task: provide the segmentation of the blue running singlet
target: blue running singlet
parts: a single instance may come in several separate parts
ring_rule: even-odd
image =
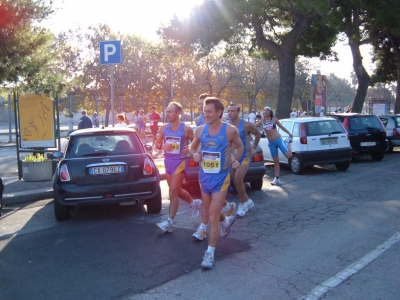
[[[227,123],[223,123],[220,130],[216,135],[212,136],[208,134],[209,124],[207,123],[200,135],[201,149],[201,158],[202,156],[199,178],[200,185],[203,192],[210,195],[228,189],[230,182],[230,162],[231,148],[229,144],[226,131],[227,131]]]

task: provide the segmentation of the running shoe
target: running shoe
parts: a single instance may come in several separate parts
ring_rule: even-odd
[[[278,179],[275,177],[273,181],[272,180],[271,185],[280,185],[281,184],[280,179]]]
[[[233,213],[236,207],[236,204],[233,202],[228,202],[226,207],[227,208],[223,207],[223,212],[225,215],[226,216],[231,216]]]
[[[234,216],[229,216],[231,217],[226,217],[228,220],[229,223],[226,227],[221,221],[220,226],[220,236],[223,237],[227,237],[229,235],[231,226],[233,225],[236,219]]]
[[[172,224],[169,220],[166,220],[166,221],[159,223],[156,224],[156,225],[159,229],[163,231],[163,233],[167,232],[171,232],[173,231]]]
[[[192,218],[197,218],[199,215],[202,209],[202,200],[198,199],[195,199],[190,205],[190,207],[192,211]]]
[[[285,140],[286,143],[292,143],[293,141],[294,140],[290,137],[287,137]]]
[[[251,199],[247,199],[249,200],[245,202],[249,210],[250,209],[254,207],[254,203]]]
[[[205,251],[205,252],[202,263],[201,262],[201,267],[207,269],[212,269],[214,267],[215,263],[213,254],[211,252]]]
[[[206,231],[201,228],[201,226],[199,226],[197,230],[192,236],[193,238],[197,238],[196,239],[201,241],[202,240],[206,238]]]
[[[237,216],[242,217],[247,213],[248,209],[248,207],[246,203],[240,203],[239,206],[238,210],[236,214]]]

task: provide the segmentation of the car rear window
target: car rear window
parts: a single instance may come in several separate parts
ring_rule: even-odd
[[[307,122],[306,124],[307,136],[330,135],[328,134],[337,133],[345,133],[345,131],[343,127],[335,120],[327,120],[321,119],[321,121]]]
[[[70,140],[67,151],[67,157],[75,158],[79,157],[98,156],[109,156],[130,154],[137,153],[141,152],[140,148],[140,144],[136,140],[138,139],[134,136],[134,132],[130,134],[106,135],[101,135],[75,136]]]
[[[349,118],[349,122],[348,123],[349,129],[354,130],[358,130],[362,131],[370,129],[378,129],[383,130],[382,126],[383,126],[380,120],[377,116],[372,115],[368,115],[366,116],[354,116]]]
[[[397,116],[393,118],[395,122],[395,127],[398,128],[400,127],[400,116]]]

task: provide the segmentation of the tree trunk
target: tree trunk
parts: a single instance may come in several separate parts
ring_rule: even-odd
[[[357,78],[358,82],[357,92],[352,105],[352,112],[361,113],[363,108],[369,85],[370,81],[370,77],[364,67],[362,63],[363,57],[361,56],[360,47],[358,42],[351,42],[351,40],[349,37],[349,43],[351,50],[353,58],[353,68]]]
[[[277,57],[278,62],[279,66],[279,78],[280,76],[278,99],[276,112],[274,113],[277,118],[289,118],[291,110],[292,97],[294,89],[295,79],[295,54],[286,50],[281,56]]]
[[[397,77],[396,97],[394,109],[394,114],[399,114],[400,112],[400,51],[399,46],[395,37],[394,37],[390,34],[389,33],[389,38],[393,47],[393,51],[395,52],[396,57]]]

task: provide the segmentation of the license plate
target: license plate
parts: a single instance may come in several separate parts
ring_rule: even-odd
[[[120,174],[124,172],[124,166],[100,166],[98,167],[91,167],[90,170],[90,175],[96,175],[113,174]]]
[[[375,146],[376,144],[376,142],[361,142],[360,145],[363,146]]]
[[[322,146],[323,145],[327,145],[338,144],[338,139],[336,138],[332,139],[321,139],[320,141]]]

